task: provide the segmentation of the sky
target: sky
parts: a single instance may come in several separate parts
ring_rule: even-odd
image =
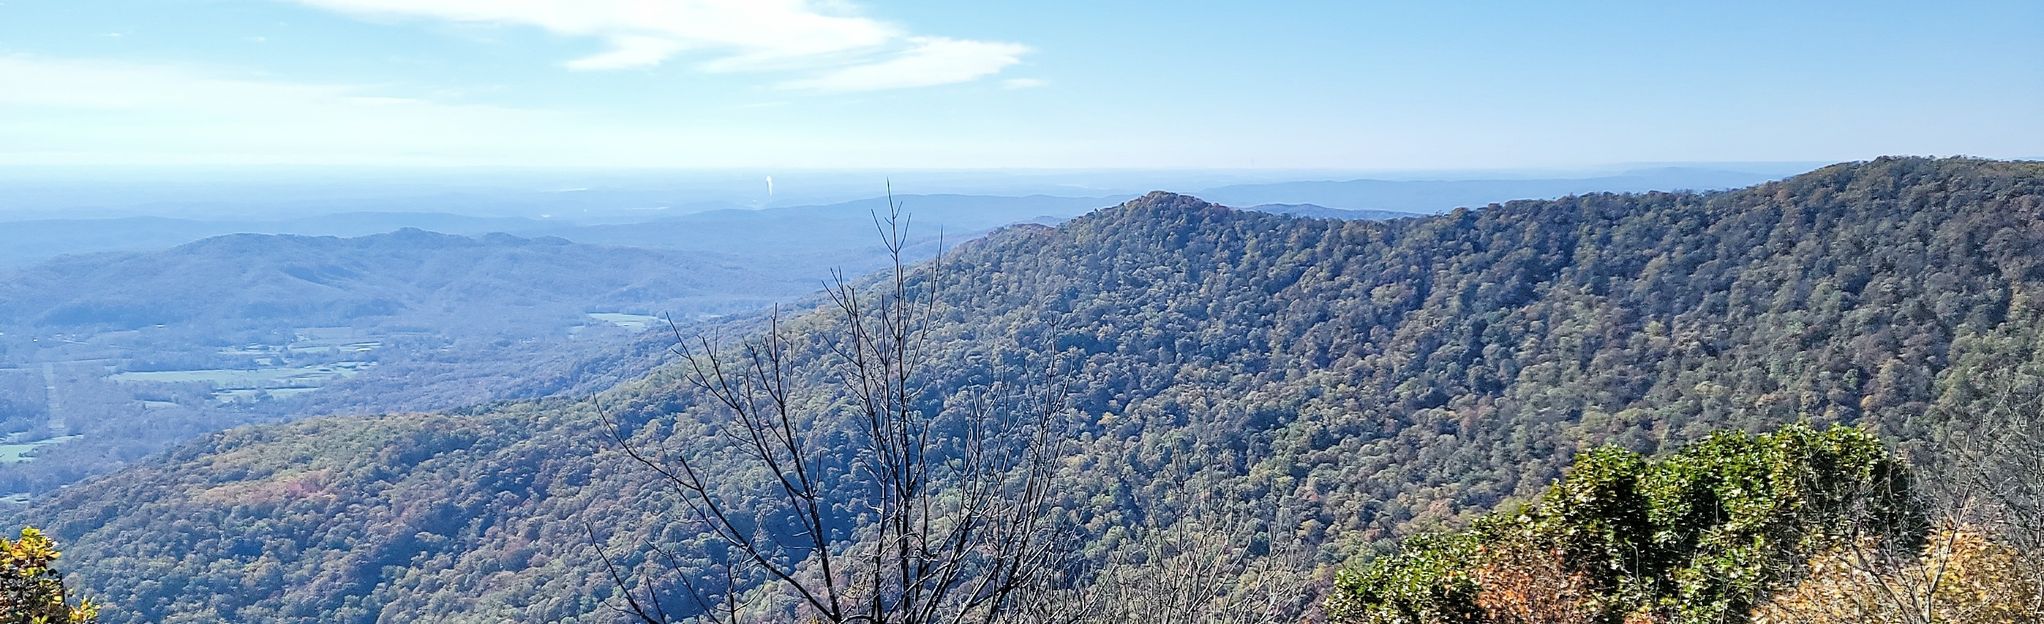
[[[1920,2],[1247,2],[736,0],[0,0],[0,164],[15,166],[464,166],[860,169],[1458,169],[1568,167],[1610,163],[1840,161],[1895,154],[2044,158],[2044,1]]]

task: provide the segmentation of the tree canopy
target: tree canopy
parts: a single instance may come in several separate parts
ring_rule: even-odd
[[[0,536],[0,624],[89,624],[97,621],[98,607],[88,600],[71,601],[62,577],[55,569],[54,564],[61,554],[54,543],[39,530],[31,527],[22,529],[17,539],[9,540]]]
[[[1733,463],[1756,438],[1711,438],[1719,430],[1760,432],[1808,422],[1813,454],[1840,423],[1883,436],[1912,458],[2006,402],[2005,388],[2036,388],[2044,356],[2044,164],[1957,159],[1892,158],[1833,166],[1770,184],[1719,193],[1598,194],[1511,203],[1393,222],[1327,221],[1239,211],[1161,192],[1054,227],[1018,226],[953,251],[944,266],[949,288],[931,305],[925,413],[955,414],[1000,373],[1055,359],[1064,365],[1073,414],[1054,503],[1080,535],[1079,563],[1100,566],[1198,518],[1255,518],[1224,544],[1252,555],[1222,564],[1244,579],[1282,544],[1299,544],[1297,577],[1266,585],[1303,588],[1282,610],[1294,616],[1333,590],[1345,561],[1419,548],[1506,502],[1535,498],[1577,460],[1616,479],[1675,448],[1720,448],[1738,478],[1777,487],[1769,463]],[[715,434],[724,417],[671,366],[595,396],[501,403],[455,413],[318,420],[216,433],[118,474],[61,490],[27,514],[72,544],[72,573],[122,609],[115,622],[371,622],[385,620],[612,622],[618,597],[590,546],[590,530],[613,554],[652,544],[693,565],[725,556],[661,489],[621,462],[595,407],[603,404],[632,444],[701,458],[705,471],[743,467]],[[1598,492],[1659,500],[1661,516],[1629,517],[1638,526],[1687,528],[1664,535],[1625,530],[1558,544],[1618,562],[1611,549],[1653,547],[1655,570],[1717,572],[1741,568],[1671,560],[1675,553],[1738,553],[1748,538],[1789,545],[1810,526],[1806,515],[1750,526],[1686,517],[1724,499],[1830,514],[1822,502],[1721,496],[1716,475],[1660,468],[1654,490],[1607,480]],[[1699,579],[1628,585],[1625,601],[1586,612],[1607,615],[1689,591],[1710,610],[1751,603],[1758,578],[1729,583]],[[824,376],[828,321],[811,301],[788,315],[791,372]],[[1603,571],[1557,591],[1600,596],[1633,574]],[[791,402],[820,408],[850,404],[816,377]],[[1574,569],[1529,550],[1493,573]],[[758,326],[740,318],[703,331],[749,336]],[[643,553],[618,563],[652,574],[666,565]],[[853,517],[864,507],[854,500],[827,512]],[[840,432],[824,431],[819,444],[844,443]]]

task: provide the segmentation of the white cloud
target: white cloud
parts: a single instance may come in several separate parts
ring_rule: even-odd
[[[838,91],[937,85],[978,79],[1015,63],[1026,48],[1015,44],[912,35],[894,24],[858,15],[847,3],[835,0],[290,0],[305,5],[370,18],[419,18],[463,23],[534,27],[563,36],[594,38],[609,49],[563,63],[573,70],[607,70],[654,66],[683,55],[694,56],[699,70],[722,72],[754,71],[807,72],[812,76],[785,81],[786,85],[815,90]],[[903,71],[901,76],[877,76],[882,71]]]
[[[659,64],[685,48],[682,44],[668,39],[635,35],[624,35],[610,38],[611,50],[603,53],[567,62],[565,66],[571,69],[586,70],[607,70],[654,66]]]
[[[181,160],[232,154],[254,155],[251,160],[342,157],[369,159],[396,154],[435,154],[455,159],[557,141],[573,145],[578,137],[562,130],[586,127],[582,120],[547,111],[432,101],[389,94],[367,86],[286,82],[188,66],[6,55],[0,59],[0,152],[115,155],[119,158]]]
[[[782,82],[782,88],[833,92],[864,91],[929,86],[969,81],[994,74],[1016,63],[1030,49],[1018,44],[963,40],[935,37],[917,37],[910,40],[912,47],[885,59],[831,70],[812,77]]]
[[[278,104],[306,104],[322,100],[339,101],[352,94],[352,89],[328,85],[299,85],[221,76],[173,66],[72,59],[58,59],[20,55],[0,55],[0,83],[9,87],[0,90],[0,105],[32,106],[107,111],[135,111],[177,109],[191,111],[212,110],[225,114],[242,112],[253,103]]]
[[[704,110],[692,115],[606,110],[553,110],[469,103],[470,92],[406,91],[392,86],[294,81],[215,66],[81,59],[0,53],[0,165],[256,165],[754,167],[821,168],[871,166],[875,144],[888,144],[904,166],[956,165],[956,146],[907,139],[774,109],[780,102],[765,103],[761,109]],[[787,122],[764,125],[732,122],[747,115],[761,115]]]
[[[1046,86],[1049,84],[1047,80],[1032,78],[1015,78],[1006,80],[1001,83],[1003,88],[1013,90],[1037,88]]]

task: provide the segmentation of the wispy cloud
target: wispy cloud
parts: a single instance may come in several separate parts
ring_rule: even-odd
[[[763,126],[728,123],[743,107],[706,108],[701,115],[648,114],[613,110],[552,109],[477,103],[475,93],[462,90],[409,90],[392,85],[313,82],[219,66],[74,58],[0,53],[0,120],[0,164],[246,165],[444,165],[733,167],[737,166],[814,167],[870,166],[876,139],[857,128],[823,123],[803,125],[803,115],[754,111],[747,113],[797,121],[786,125]],[[949,154],[935,155],[927,144],[902,142],[895,149],[930,163],[950,163]],[[801,103],[775,101],[759,103],[761,109]]]
[[[970,81],[991,75],[1019,62],[1029,48],[1018,44],[988,42],[932,37],[912,38],[912,47],[881,60],[831,70],[816,76],[783,82],[781,87],[793,89],[837,92],[878,90],[929,86]]]
[[[290,0],[301,4],[364,17],[428,19],[460,23],[526,26],[565,36],[592,38],[603,43],[607,50],[562,63],[575,70],[612,70],[656,66],[687,55],[699,70],[718,72],[784,72],[804,75],[780,82],[783,87],[821,91],[849,91],[929,86],[969,81],[990,76],[1015,63],[1029,48],[1016,44],[911,34],[898,25],[858,14],[847,2],[832,0]]]
[[[1013,90],[1038,88],[1046,86],[1049,84],[1047,80],[1032,78],[1015,78],[1002,81],[1002,88]]]
[[[113,153],[142,160],[160,154],[171,160],[229,154],[361,155],[366,156],[463,150],[474,153],[514,146],[514,142],[544,142],[561,138],[549,128],[577,128],[577,120],[548,111],[434,101],[387,93],[369,86],[281,81],[200,67],[0,54],[0,83],[18,88],[0,89],[0,144],[12,152]],[[63,125],[37,122],[54,113],[69,121]]]
[[[586,70],[608,70],[655,66],[687,47],[679,42],[667,38],[633,35],[611,37],[611,50],[599,54],[569,61],[564,65],[570,69]]]

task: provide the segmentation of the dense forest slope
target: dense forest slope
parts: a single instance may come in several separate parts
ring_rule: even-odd
[[[1128,526],[1172,523],[1187,510],[1218,503],[1280,518],[1271,541],[1312,544],[1309,594],[1326,590],[1340,561],[1415,531],[1460,521],[1553,481],[1576,453],[1607,442],[1648,454],[1725,429],[1763,429],[1786,423],[1864,423],[1904,443],[1929,439],[1988,397],[1972,382],[2044,360],[2044,164],[1892,158],[1831,168],[1727,193],[1592,194],[1386,222],[1312,220],[1234,210],[1161,192],[1060,225],[1014,227],[962,248],[946,260],[931,404],[993,374],[988,355],[1054,351],[1065,361],[1077,415],[1065,501],[1095,558],[1121,546]],[[64,490],[28,514],[67,544],[70,570],[108,604],[109,621],[612,621],[609,584],[588,544],[593,533],[623,553],[651,541],[697,558],[701,538],[648,479],[607,444],[590,401],[552,399],[449,414],[317,420],[219,433],[138,466]],[[597,397],[639,440],[673,449],[715,449],[697,422],[709,414],[673,372],[660,372]],[[797,318],[796,331],[828,327]]]

